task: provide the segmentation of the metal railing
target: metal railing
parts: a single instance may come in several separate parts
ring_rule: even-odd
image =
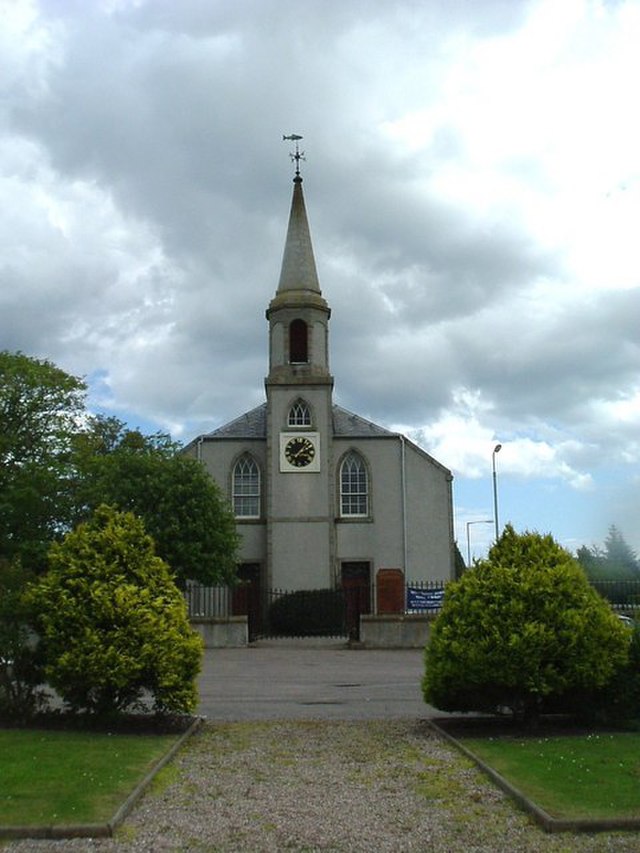
[[[609,601],[614,609],[640,609],[640,581],[623,579],[624,580],[590,580],[591,585],[605,598]]]
[[[250,584],[239,584],[235,587],[205,587],[191,582],[185,590],[185,598],[190,619],[212,619],[243,615],[248,617],[250,637],[290,637],[317,636],[358,638],[360,614],[371,612],[371,591],[366,585],[332,589],[290,591],[278,589],[260,590]]]
[[[246,598],[238,594],[242,587],[207,587],[191,582],[184,592],[190,618],[228,618],[241,612],[246,615]],[[448,581],[436,580],[408,581],[405,585],[405,613],[436,613],[441,606]],[[590,580],[592,587],[611,603],[614,610],[640,610],[640,580]],[[266,613],[273,601],[291,593],[283,590],[263,590],[260,595],[261,610]],[[359,609],[364,613],[376,611],[375,588],[371,587],[367,603],[363,602]],[[238,612],[234,613],[234,598]],[[338,590],[336,594],[340,595],[342,591]]]
[[[189,618],[229,618],[233,613],[233,588],[223,586],[209,587],[194,583],[189,583],[184,592]]]

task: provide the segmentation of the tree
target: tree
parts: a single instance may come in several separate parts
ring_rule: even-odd
[[[172,580],[168,567],[154,552],[154,546],[141,521],[132,514],[101,505],[90,519],[53,546],[49,554],[49,571],[40,578],[29,594],[29,603],[37,617],[46,679],[73,711],[106,714],[137,707],[148,690],[156,712],[192,712],[197,702],[196,678],[201,660],[201,642],[189,626],[184,599]]]
[[[156,540],[159,555],[169,563],[181,585],[189,578],[209,584],[232,582],[235,578],[235,555],[239,542],[232,513],[218,488],[199,463],[180,454],[179,445],[163,432],[147,436],[112,417],[88,415],[85,409],[86,384],[46,361],[39,361],[19,353],[0,352],[0,556],[10,560],[17,557],[26,569],[45,570],[48,546],[91,514],[102,502],[132,511],[144,519],[148,531]]]
[[[48,544],[64,530],[69,517],[71,501],[72,440],[84,409],[85,385],[82,380],[66,373],[48,361],[31,358],[19,352],[1,351],[0,356],[0,555],[8,559],[19,558],[25,567],[38,570],[44,568]]]
[[[585,546],[580,546],[576,553],[576,558],[588,577],[593,580],[602,579],[606,579],[608,576],[605,564],[605,558],[603,552],[595,546],[591,547]]]
[[[181,587],[189,578],[206,584],[231,583],[236,577],[236,553],[239,541],[231,509],[217,486],[199,462],[179,454],[177,445],[164,433],[144,437],[138,430],[129,430],[115,418],[90,418],[87,428],[77,443],[79,473],[78,510],[80,519],[103,502],[133,512],[143,520],[147,531],[154,539],[158,555],[168,563]]]
[[[640,564],[636,555],[616,526],[612,525],[609,529],[608,534],[603,547],[594,546],[590,547],[583,546],[578,549],[576,556],[579,562],[591,580],[640,580]]]
[[[577,690],[595,690],[605,686],[627,662],[629,633],[589,583],[577,562],[550,537],[528,532],[519,536],[509,524],[484,561],[479,561],[458,580],[448,586],[443,607],[435,623],[425,655],[426,670],[423,682],[424,700],[446,711],[494,711],[500,706],[509,707],[515,715],[535,723],[545,700],[566,696]]]
[[[0,715],[24,722],[43,704],[42,691],[38,688],[42,681],[34,638],[29,629],[31,614],[25,595],[31,575],[24,570],[18,561],[10,562],[0,557]]]
[[[460,577],[466,571],[467,567],[461,552],[456,541],[454,544],[454,575],[456,579]]]
[[[615,525],[611,525],[604,543],[605,557],[612,573],[620,576],[627,575],[633,578],[640,579],[640,566],[636,555],[625,540],[622,534]]]

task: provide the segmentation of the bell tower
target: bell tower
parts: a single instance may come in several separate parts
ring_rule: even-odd
[[[265,314],[269,322],[269,374],[266,380],[267,387],[282,384],[305,384],[310,382],[333,385],[333,380],[329,373],[328,340],[328,322],[331,312],[321,293],[312,246],[300,174],[296,168],[292,202],[279,283],[276,293]]]
[[[331,471],[332,453],[332,399],[333,379],[329,370],[328,323],[331,311],[320,290],[303,193],[299,165],[303,156],[298,147],[299,136],[291,135],[297,146],[292,156],[296,164],[291,208],[278,288],[266,311],[269,328],[269,373],[265,380],[267,403],[267,582],[269,586],[287,589],[327,588],[333,585],[334,536],[333,532],[334,502]]]

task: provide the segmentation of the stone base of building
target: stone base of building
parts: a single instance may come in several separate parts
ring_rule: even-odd
[[[202,637],[205,649],[214,648],[231,648],[246,647],[249,641],[248,632],[248,620],[246,616],[233,616],[226,618],[204,617],[196,617],[191,619],[192,628]]]
[[[362,615],[360,619],[360,646],[367,649],[408,649],[423,648],[427,645],[430,634],[430,627],[433,617],[422,615]]]

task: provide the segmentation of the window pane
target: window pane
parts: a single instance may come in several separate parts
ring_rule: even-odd
[[[244,455],[236,464],[233,474],[233,499],[234,513],[236,517],[260,517],[260,476],[258,466],[250,455]]]
[[[343,462],[341,470],[341,515],[346,516],[366,516],[368,512],[368,485],[366,468],[362,459],[358,454],[350,453]]]
[[[307,404],[302,401],[297,401],[290,409],[288,417],[288,426],[311,426],[311,416]]]

